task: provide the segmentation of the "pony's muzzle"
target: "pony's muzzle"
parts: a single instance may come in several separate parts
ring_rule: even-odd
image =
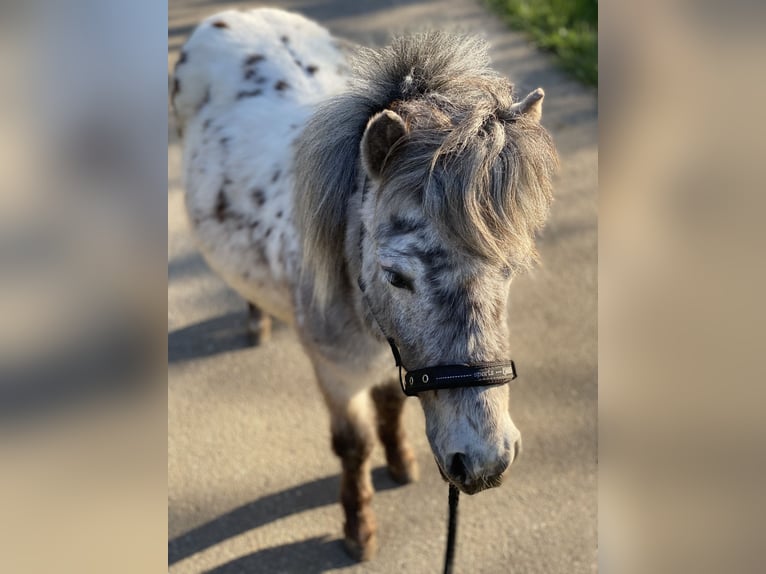
[[[486,489],[502,485],[503,474],[518,457],[521,451],[521,439],[518,437],[506,454],[490,462],[479,461],[467,453],[457,452],[446,456],[446,470],[440,469],[445,479],[454,484],[462,491],[468,494],[474,494]]]

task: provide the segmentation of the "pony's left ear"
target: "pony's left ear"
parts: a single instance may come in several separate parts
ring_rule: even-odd
[[[542,105],[545,93],[542,88],[538,88],[529,94],[522,100],[511,106],[511,112],[515,115],[524,115],[535,121],[540,121],[542,114]]]
[[[371,118],[368,123],[361,142],[361,151],[364,165],[370,177],[376,179],[380,178],[387,157],[393,145],[407,133],[407,129],[402,117],[390,110],[384,110]]]

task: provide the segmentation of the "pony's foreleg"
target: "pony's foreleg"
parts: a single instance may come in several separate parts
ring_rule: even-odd
[[[374,492],[371,481],[369,463],[369,456],[373,446],[372,428],[350,417],[334,416],[331,428],[333,452],[341,459],[342,469],[340,497],[345,516],[344,532],[346,548],[356,560],[367,560],[373,557],[377,550],[376,521],[371,506],[372,497]]]
[[[248,303],[248,334],[253,345],[258,345],[266,342],[270,339],[272,326],[272,320],[270,316],[252,303]]]
[[[366,390],[353,392],[348,390],[337,370],[331,367],[323,369],[315,363],[316,370],[322,392],[330,412],[331,422],[332,449],[340,459],[342,468],[341,479],[340,498],[345,517],[344,534],[346,547],[350,555],[360,561],[367,560],[373,557],[377,550],[376,521],[371,506],[373,491],[369,462],[369,457],[374,445],[374,414],[369,395]]]
[[[402,484],[417,481],[419,474],[418,468],[414,453],[407,440],[402,423],[402,415],[404,403],[406,398],[397,382],[394,382],[374,387],[371,392],[377,415],[377,434],[384,447],[388,470],[393,479]]]

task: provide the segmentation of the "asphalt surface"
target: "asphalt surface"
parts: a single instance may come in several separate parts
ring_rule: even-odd
[[[246,304],[211,273],[196,251],[183,207],[180,167],[181,148],[171,123],[168,156],[168,463],[169,557],[171,573],[320,572],[441,572],[446,535],[447,487],[440,478],[425,438],[423,415],[415,398],[406,406],[405,423],[422,469],[419,483],[399,488],[386,475],[381,447],[373,453],[374,507],[377,516],[380,551],[374,561],[356,565],[342,549],[342,510],[337,502],[340,466],[330,449],[329,420],[305,355],[290,329],[278,325],[270,342],[253,349],[245,336]],[[521,35],[510,31],[480,4],[470,1],[322,1],[271,2],[319,20],[336,34],[364,44],[380,45],[394,33],[433,27],[475,32],[491,40],[493,64],[524,91],[541,85],[546,91],[543,122],[553,134],[562,161],[552,214],[539,243],[543,263],[535,272],[517,279],[512,289],[510,317],[514,355],[521,373],[511,392],[511,415],[523,434],[524,450],[502,487],[461,499],[456,572],[573,574],[597,571],[597,95],[557,70],[549,57],[536,51]],[[169,71],[184,40],[201,18],[222,8],[256,6],[251,2],[169,1]]]

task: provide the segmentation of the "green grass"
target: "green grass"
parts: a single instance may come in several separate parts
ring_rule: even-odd
[[[598,57],[597,40],[598,0],[487,0],[490,6],[504,16],[511,27],[526,31],[540,48],[554,53],[562,67],[586,84],[594,86],[598,85]]]

